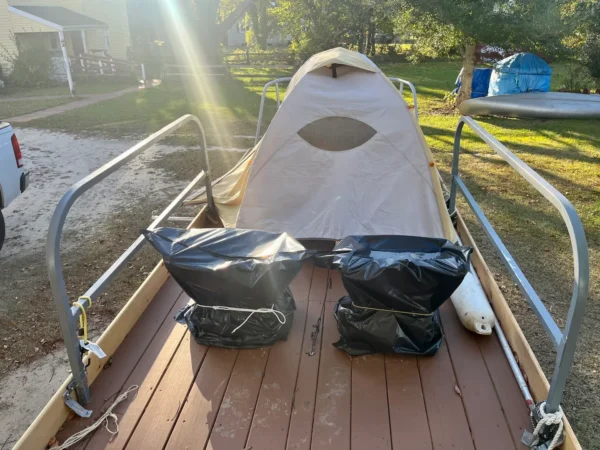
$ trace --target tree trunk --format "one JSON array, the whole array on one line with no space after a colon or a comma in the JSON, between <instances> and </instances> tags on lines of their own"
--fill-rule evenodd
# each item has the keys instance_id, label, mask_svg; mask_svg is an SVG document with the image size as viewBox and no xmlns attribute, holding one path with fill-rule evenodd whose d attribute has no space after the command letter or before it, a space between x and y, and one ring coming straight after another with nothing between
<instances>
[{"instance_id":1,"label":"tree trunk","mask_svg":"<svg viewBox=\"0 0 600 450\"><path fill-rule=\"evenodd\" d=\"M365 53L365 32L363 31L362 30L359 36L358 48L358 52L360 53Z\"/></svg>"},{"instance_id":2,"label":"tree trunk","mask_svg":"<svg viewBox=\"0 0 600 450\"><path fill-rule=\"evenodd\" d=\"M375 36L376 30L375 25L372 21L369 28L369 39L370 41L368 49L368 53L370 56L374 56L376 52L376 47Z\"/></svg>"},{"instance_id":3,"label":"tree trunk","mask_svg":"<svg viewBox=\"0 0 600 450\"><path fill-rule=\"evenodd\" d=\"M462 102L471 98L473 74L474 70L476 54L476 46L475 42L470 41L466 43L463 55L463 68L461 80L461 87L457 96L456 105L460 105Z\"/></svg>"}]
</instances>

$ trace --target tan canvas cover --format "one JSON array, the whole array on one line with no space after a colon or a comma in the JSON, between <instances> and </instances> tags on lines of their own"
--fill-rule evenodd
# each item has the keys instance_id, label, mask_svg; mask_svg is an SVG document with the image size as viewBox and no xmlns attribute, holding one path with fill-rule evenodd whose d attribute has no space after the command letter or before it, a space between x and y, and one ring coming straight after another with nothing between
<instances>
[{"instance_id":1,"label":"tan canvas cover","mask_svg":"<svg viewBox=\"0 0 600 450\"><path fill-rule=\"evenodd\" d=\"M334 49L314 56L297 73L291 82L284 101L259 144L215 186L215 199L225 225L281 232L285 231L298 238L329 238L336 239L355 234L400 234L420 236L453 238L453 232L443 199L430 152L418 125L398 91L372 62L360 54L343 49ZM340 64L336 69L337 78L333 78L332 64ZM239 211L235 224L232 219L238 205ZM202 197L196 196L193 202L201 201Z\"/></svg>"}]
</instances>

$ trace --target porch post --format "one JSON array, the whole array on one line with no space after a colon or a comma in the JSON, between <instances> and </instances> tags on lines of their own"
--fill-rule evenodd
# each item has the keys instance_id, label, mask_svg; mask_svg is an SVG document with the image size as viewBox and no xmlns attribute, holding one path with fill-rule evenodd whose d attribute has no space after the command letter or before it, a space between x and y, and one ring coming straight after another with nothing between
<instances>
[{"instance_id":1,"label":"porch post","mask_svg":"<svg viewBox=\"0 0 600 450\"><path fill-rule=\"evenodd\" d=\"M85 30L81 30L81 36L83 47L84 53L87 54L88 54L88 49L86 39L86 35Z\"/></svg>"},{"instance_id":2,"label":"porch post","mask_svg":"<svg viewBox=\"0 0 600 450\"><path fill-rule=\"evenodd\" d=\"M73 97L75 92L71 71L71 69L66 47L64 32L62 31L58 31L59 36L59 40L63 56L66 71L69 87L70 92Z\"/></svg>"},{"instance_id":3,"label":"porch post","mask_svg":"<svg viewBox=\"0 0 600 450\"><path fill-rule=\"evenodd\" d=\"M105 53L108 53L109 47L109 41L108 30L106 29L103 30L104 40L104 45Z\"/></svg>"}]
</instances>

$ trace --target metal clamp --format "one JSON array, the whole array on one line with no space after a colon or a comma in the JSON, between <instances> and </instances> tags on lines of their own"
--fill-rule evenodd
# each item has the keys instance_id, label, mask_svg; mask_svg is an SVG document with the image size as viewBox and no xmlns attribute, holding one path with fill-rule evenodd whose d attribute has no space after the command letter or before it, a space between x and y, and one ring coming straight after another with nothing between
<instances>
[{"instance_id":1,"label":"metal clamp","mask_svg":"<svg viewBox=\"0 0 600 450\"><path fill-rule=\"evenodd\" d=\"M154 228L161 224L183 201L196 185L202 181L205 183L209 209L214 207L205 133L202 124L196 116L185 115L143 140L72 186L63 196L59 202L51 220L46 246L46 258L53 297L63 338L67 351L73 379L65 396L65 404L78 414L87 411L80 406L91 401L86 371L82 359L82 350L78 335L78 319L82 309L78 305L71 306L67 295L60 256L60 243L65 220L73 204L85 192L122 166L155 144L190 122L197 124L202 146L200 153L202 165L205 170L200 172L194 179L169 205L152 223L149 228ZM85 297L95 300L112 280L125 268L127 264L139 251L145 243L144 237L140 235L135 241L86 292L78 302L83 308L89 308L90 302ZM75 391L79 405L70 395L71 390Z\"/></svg>"},{"instance_id":2,"label":"metal clamp","mask_svg":"<svg viewBox=\"0 0 600 450\"><path fill-rule=\"evenodd\" d=\"M557 356L546 406L547 412L552 413L558 410L564 391L565 385L571 369L577 342L587 303L589 287L589 260L587 243L582 223L573 205L557 190L488 132L472 118L463 116L460 119L455 133L451 188L449 206L451 212L455 211L457 190L460 190L515 282L542 324L557 350ZM470 128L517 172L547 199L558 210L566 224L571 241L574 261L574 287L565 328L561 330L556 323L481 209L459 175L459 160L462 130L466 123Z\"/></svg>"}]
</instances>

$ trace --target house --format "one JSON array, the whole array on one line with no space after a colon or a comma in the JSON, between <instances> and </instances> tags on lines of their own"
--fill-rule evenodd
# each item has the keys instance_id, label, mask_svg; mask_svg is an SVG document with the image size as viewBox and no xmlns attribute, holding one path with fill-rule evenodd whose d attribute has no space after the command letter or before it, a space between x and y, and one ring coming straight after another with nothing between
<instances>
[{"instance_id":1,"label":"house","mask_svg":"<svg viewBox=\"0 0 600 450\"><path fill-rule=\"evenodd\" d=\"M0 64L4 71L10 71L9 61L2 61L3 50L13 53L17 52L17 45L22 48L28 46L44 46L54 56L57 77L65 76L68 80L72 92L73 88L70 66L80 55L107 54L114 58L126 59L131 42L126 0L0 0Z\"/></svg>"}]
</instances>

